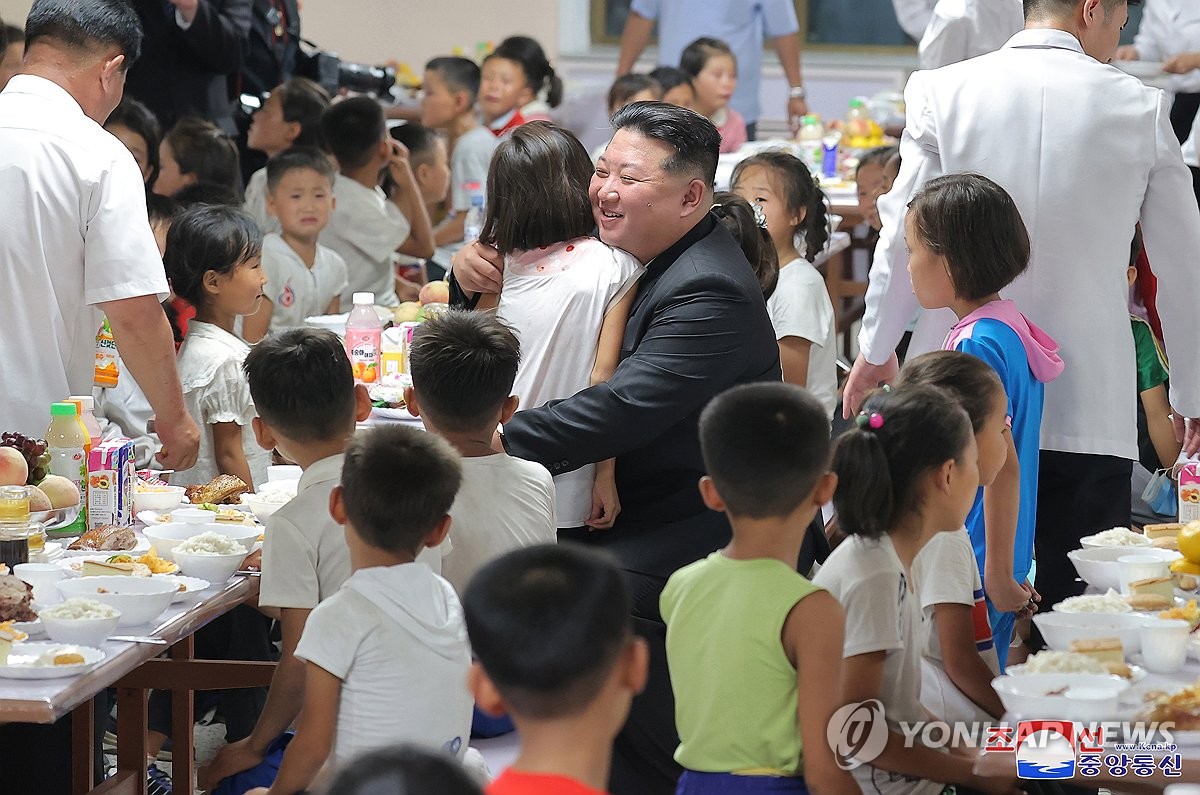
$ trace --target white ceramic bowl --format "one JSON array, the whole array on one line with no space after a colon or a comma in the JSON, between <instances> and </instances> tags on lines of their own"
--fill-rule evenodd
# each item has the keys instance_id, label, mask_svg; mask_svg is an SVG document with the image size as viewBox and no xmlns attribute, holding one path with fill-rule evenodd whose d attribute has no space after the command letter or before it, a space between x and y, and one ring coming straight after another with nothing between
<instances>
[{"instance_id":1,"label":"white ceramic bowl","mask_svg":"<svg viewBox=\"0 0 1200 795\"><path fill-rule=\"evenodd\" d=\"M1144 543L1117 545L1097 543L1094 539L1095 535L1080 538L1081 547L1086 549L1115 548L1124 550L1124 554L1128 554L1139 553L1144 550L1154 548L1150 539L1145 539Z\"/></svg>"},{"instance_id":2,"label":"white ceramic bowl","mask_svg":"<svg viewBox=\"0 0 1200 795\"><path fill-rule=\"evenodd\" d=\"M257 494L243 494L241 503L249 507L258 521L265 524L267 519L287 503L271 502L259 498Z\"/></svg>"},{"instance_id":3,"label":"white ceramic bowl","mask_svg":"<svg viewBox=\"0 0 1200 795\"><path fill-rule=\"evenodd\" d=\"M120 613L118 609L118 614L110 618L74 619L55 618L44 614L39 616L44 630L52 641L82 646L99 647L114 632L120 621Z\"/></svg>"},{"instance_id":4,"label":"white ceramic bowl","mask_svg":"<svg viewBox=\"0 0 1200 795\"><path fill-rule=\"evenodd\" d=\"M172 523L201 524L206 524L212 522L215 514L211 511L199 508L192 508L180 508L171 513Z\"/></svg>"},{"instance_id":5,"label":"white ceramic bowl","mask_svg":"<svg viewBox=\"0 0 1200 795\"><path fill-rule=\"evenodd\" d=\"M152 578L142 578L126 576L94 576L60 581L58 588L65 598L80 597L90 598L112 606L121 612L118 626L124 627L148 624L168 607L178 587L168 581Z\"/></svg>"},{"instance_id":6,"label":"white ceramic bowl","mask_svg":"<svg viewBox=\"0 0 1200 795\"><path fill-rule=\"evenodd\" d=\"M1140 628L1146 617L1136 614L1061 613L1053 611L1036 615L1032 618L1051 649L1059 651L1070 651L1071 641L1116 637L1120 639L1127 656L1140 650Z\"/></svg>"},{"instance_id":7,"label":"white ceramic bowl","mask_svg":"<svg viewBox=\"0 0 1200 795\"><path fill-rule=\"evenodd\" d=\"M133 498L135 513L139 513L148 510L159 512L171 511L180 505L184 495L184 486L164 486L162 487L154 487L157 491L148 491L142 492L134 491Z\"/></svg>"},{"instance_id":8,"label":"white ceramic bowl","mask_svg":"<svg viewBox=\"0 0 1200 795\"><path fill-rule=\"evenodd\" d=\"M1078 674L1047 673L1016 676L1001 676L992 681L992 685L1008 712L1018 717L1030 718L1052 714L1056 719L1089 722L1116 720L1120 718L1119 698L1131 685L1117 676L1094 674ZM1065 693L1050 695L1065 689Z\"/></svg>"},{"instance_id":9,"label":"white ceramic bowl","mask_svg":"<svg viewBox=\"0 0 1200 795\"><path fill-rule=\"evenodd\" d=\"M174 560L174 548L183 541L206 532L214 532L227 537L248 549L252 548L261 531L257 528L240 525L217 523L204 524L171 523L145 528L144 535L156 548L157 555L168 560ZM204 579L211 579L198 574Z\"/></svg>"},{"instance_id":10,"label":"white ceramic bowl","mask_svg":"<svg viewBox=\"0 0 1200 795\"><path fill-rule=\"evenodd\" d=\"M1118 559L1125 556L1136 555L1145 555L1159 558L1168 563L1182 557L1180 552L1152 547L1137 547L1122 546L1118 547L1088 547L1069 552L1068 556L1080 577L1091 586L1102 591L1113 590L1121 591L1121 581Z\"/></svg>"},{"instance_id":11,"label":"white ceramic bowl","mask_svg":"<svg viewBox=\"0 0 1200 795\"><path fill-rule=\"evenodd\" d=\"M211 555L175 553L175 559L184 574L192 577L196 577L217 585L222 585L238 570L242 562L249 553L247 547L247 551L234 554L222 555Z\"/></svg>"}]
</instances>

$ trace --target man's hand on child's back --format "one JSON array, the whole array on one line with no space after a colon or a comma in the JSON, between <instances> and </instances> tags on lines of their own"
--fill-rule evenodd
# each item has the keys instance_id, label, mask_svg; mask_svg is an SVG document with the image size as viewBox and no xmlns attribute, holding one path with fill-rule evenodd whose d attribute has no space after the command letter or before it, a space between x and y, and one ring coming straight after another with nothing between
<instances>
[{"instance_id":1,"label":"man's hand on child's back","mask_svg":"<svg viewBox=\"0 0 1200 795\"><path fill-rule=\"evenodd\" d=\"M498 250L491 246L476 241L459 249L452 257L452 271L460 286L467 293L500 293L502 289L503 271L503 259Z\"/></svg>"}]
</instances>

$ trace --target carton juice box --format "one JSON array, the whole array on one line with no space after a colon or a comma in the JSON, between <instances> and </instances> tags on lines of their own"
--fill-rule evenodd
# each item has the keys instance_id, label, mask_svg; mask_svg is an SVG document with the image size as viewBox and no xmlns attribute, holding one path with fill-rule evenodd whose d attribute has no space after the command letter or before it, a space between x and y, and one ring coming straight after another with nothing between
<instances>
[{"instance_id":1,"label":"carton juice box","mask_svg":"<svg viewBox=\"0 0 1200 795\"><path fill-rule=\"evenodd\" d=\"M134 443L127 439L114 439L102 443L90 452L88 457L87 504L88 529L104 525L130 526L134 520L133 493L136 480Z\"/></svg>"}]
</instances>

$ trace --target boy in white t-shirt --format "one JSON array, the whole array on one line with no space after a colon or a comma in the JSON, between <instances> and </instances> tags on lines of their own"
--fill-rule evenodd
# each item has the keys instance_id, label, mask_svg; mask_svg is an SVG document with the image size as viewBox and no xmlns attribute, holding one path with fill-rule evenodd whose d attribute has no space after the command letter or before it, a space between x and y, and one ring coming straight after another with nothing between
<instances>
[{"instance_id":1,"label":"boy in white t-shirt","mask_svg":"<svg viewBox=\"0 0 1200 795\"><path fill-rule=\"evenodd\" d=\"M265 705L250 736L223 747L214 760L199 771L202 788L211 789L221 780L261 764L274 740L289 728L298 715L305 690L305 664L294 653L313 608L339 590L351 571L350 553L341 527L328 513L330 494L340 481L344 452L358 422L370 414L370 400L363 385L355 386L350 363L336 334L325 330L297 329L270 336L251 348L243 365L258 414L253 423L257 440L265 449L275 449L304 469L295 498L268 518L262 554L259 606L278 609L283 645Z\"/></svg>"},{"instance_id":2,"label":"boy in white t-shirt","mask_svg":"<svg viewBox=\"0 0 1200 795\"><path fill-rule=\"evenodd\" d=\"M279 221L281 232L263 235L262 264L267 280L263 288L264 298L257 313L243 319L243 337L250 343L256 342L269 332L304 326L307 317L324 314L337 314L340 310L342 293L347 287L347 264L337 252L319 244L318 239L335 208L333 189L335 172L329 160L319 149L298 146L276 156L267 164L267 212Z\"/></svg>"},{"instance_id":3,"label":"boy in white t-shirt","mask_svg":"<svg viewBox=\"0 0 1200 795\"><path fill-rule=\"evenodd\" d=\"M451 585L415 558L421 549L439 546L451 527L449 512L462 479L461 468L453 449L436 435L401 426L385 426L355 436L346 449L340 484L332 490L329 509L336 522L343 525L353 573L338 592L312 610L295 654L307 663L303 703L297 733L287 749L274 784L251 792L288 795L309 789L328 759L340 767L366 751L406 743L442 750L461 760L468 745L473 700L465 685L472 660L460 603ZM412 490L397 490L397 484L412 484Z\"/></svg>"},{"instance_id":4,"label":"boy in white t-shirt","mask_svg":"<svg viewBox=\"0 0 1200 795\"><path fill-rule=\"evenodd\" d=\"M515 548L557 541L553 478L542 465L509 456L492 448L492 440L498 426L511 418L519 401L512 393L521 351L514 333L491 314L451 311L424 322L414 333L410 351L413 386L404 394L409 412L423 418L427 430L446 439L462 456L463 484L451 511L453 548L442 562L444 575L461 595L475 572L490 561Z\"/></svg>"}]
</instances>

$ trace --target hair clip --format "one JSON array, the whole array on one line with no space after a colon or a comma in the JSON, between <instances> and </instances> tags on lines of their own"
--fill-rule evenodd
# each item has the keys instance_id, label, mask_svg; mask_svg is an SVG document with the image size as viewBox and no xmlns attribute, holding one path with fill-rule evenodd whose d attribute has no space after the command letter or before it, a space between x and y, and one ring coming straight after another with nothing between
<instances>
[{"instance_id":1,"label":"hair clip","mask_svg":"<svg viewBox=\"0 0 1200 795\"><path fill-rule=\"evenodd\" d=\"M762 229L767 229L767 224L765 214L760 204L756 202L750 203L757 226Z\"/></svg>"},{"instance_id":2,"label":"hair clip","mask_svg":"<svg viewBox=\"0 0 1200 795\"><path fill-rule=\"evenodd\" d=\"M865 410L856 417L855 422L856 426L861 429L868 429L877 430L883 427L884 423L884 419L883 415L877 412L871 412L869 415Z\"/></svg>"},{"instance_id":3,"label":"hair clip","mask_svg":"<svg viewBox=\"0 0 1200 795\"><path fill-rule=\"evenodd\" d=\"M883 384L880 388L883 393L887 394L893 391L892 387L888 384Z\"/></svg>"}]
</instances>

